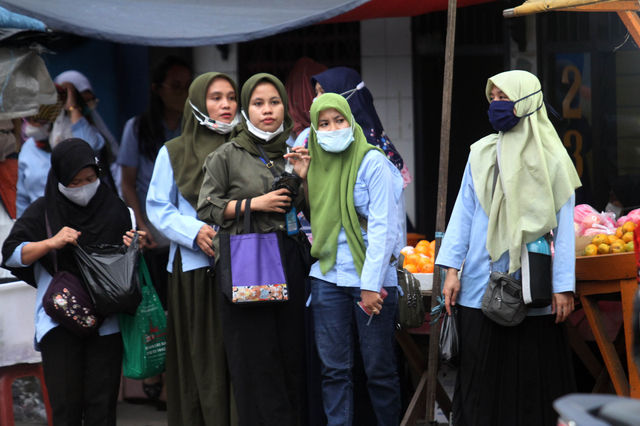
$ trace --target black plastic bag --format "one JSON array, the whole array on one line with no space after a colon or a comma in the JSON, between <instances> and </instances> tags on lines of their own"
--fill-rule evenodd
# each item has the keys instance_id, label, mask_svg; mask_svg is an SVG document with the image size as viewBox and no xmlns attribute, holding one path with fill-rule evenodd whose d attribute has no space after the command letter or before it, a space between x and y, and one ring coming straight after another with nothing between
<instances>
[{"instance_id":1,"label":"black plastic bag","mask_svg":"<svg viewBox=\"0 0 640 426\"><path fill-rule=\"evenodd\" d=\"M459 345L459 341L456 318L456 309L452 306L452 315L447 315L445 311L443 314L443 320L441 328L439 344L441 360L445 363L455 367L458 366Z\"/></svg>"},{"instance_id":2,"label":"black plastic bag","mask_svg":"<svg viewBox=\"0 0 640 426\"><path fill-rule=\"evenodd\" d=\"M76 246L74 250L75 258L85 282L88 291L99 314L105 316L115 313L125 313L134 315L141 300L141 290L137 275L139 254L138 249L138 238L137 233L128 249L125 245L96 245L83 248Z\"/></svg>"}]
</instances>

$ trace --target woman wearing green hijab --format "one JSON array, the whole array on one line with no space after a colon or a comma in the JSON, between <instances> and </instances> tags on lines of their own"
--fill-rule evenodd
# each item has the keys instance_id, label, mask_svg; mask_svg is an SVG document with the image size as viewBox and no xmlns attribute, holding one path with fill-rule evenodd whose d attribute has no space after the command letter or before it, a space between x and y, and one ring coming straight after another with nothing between
<instances>
[{"instance_id":1,"label":"woman wearing green hijab","mask_svg":"<svg viewBox=\"0 0 640 426\"><path fill-rule=\"evenodd\" d=\"M311 106L311 131L309 137L308 151L301 147L294 148L294 153L288 155L300 176L307 179L313 240L311 254L318 259L310 271L315 340L322 365L322 392L324 409L329 425L351 425L354 417L354 402L352 372L354 351L357 335L367 380L367 386L377 423L381 425L396 425L400 418L400 388L394 351L395 320L398 294L395 261L402 246L401 212L402 176L381 150L368 143L359 125L355 122L347 100L338 94L326 93L318 97Z\"/></svg>"},{"instance_id":2,"label":"woman wearing green hijab","mask_svg":"<svg viewBox=\"0 0 640 426\"><path fill-rule=\"evenodd\" d=\"M243 233L242 225L235 224L236 206L240 203L240 214L245 215L246 199L250 199L252 232L263 233L277 232L282 234L283 264L287 279L288 300L282 303L241 306L232 303L223 296L217 274L215 278L220 316L222 321L224 340L240 425L298 425L307 424L306 412L304 332L304 281L308 271L303 256L302 235L289 236L285 224L285 214L293 203L299 212L305 204L302 190L294 201L286 188L271 190L275 174L280 175L285 167L286 141L294 124L288 113L287 96L284 86L277 78L263 72L246 80L241 92L242 120L230 142L208 156L204 167L205 175L198 203L198 215L200 219L219 226L222 231L233 234ZM255 259L246 257L246 268L256 268ZM214 239L215 251L219 246L219 237Z\"/></svg>"},{"instance_id":3,"label":"woman wearing green hijab","mask_svg":"<svg viewBox=\"0 0 640 426\"><path fill-rule=\"evenodd\" d=\"M166 143L159 151L147 194L146 207L149 220L171 243L167 268L169 275L167 294L168 316L166 370L168 425L226 425L232 422L233 410L220 324L215 309L217 295L207 271L213 251L211 244L215 233L212 227L197 218L196 204L203 177L202 165L207 155L226 142L237 120L236 116L238 107L235 82L225 74L210 72L197 77L191 84L183 115L182 134Z\"/></svg>"},{"instance_id":4,"label":"woman wearing green hijab","mask_svg":"<svg viewBox=\"0 0 640 426\"><path fill-rule=\"evenodd\" d=\"M460 361L453 403L454 425L551 425L557 423L552 400L575 390L572 364L563 322L574 309L575 270L573 217L574 193L580 182L572 162L547 116L540 84L536 76L525 71L507 71L491 77L486 85L486 96L490 103L489 119L496 132L473 143L460 190L435 264L448 269L443 289L447 313L456 305L460 345ZM555 250L551 270L552 298L549 307L528 308L528 317L517 326L504 327L485 317L480 308L491 271L508 272L521 279L521 248L537 241L552 230ZM462 267L461 279L457 274Z\"/></svg>"}]
</instances>

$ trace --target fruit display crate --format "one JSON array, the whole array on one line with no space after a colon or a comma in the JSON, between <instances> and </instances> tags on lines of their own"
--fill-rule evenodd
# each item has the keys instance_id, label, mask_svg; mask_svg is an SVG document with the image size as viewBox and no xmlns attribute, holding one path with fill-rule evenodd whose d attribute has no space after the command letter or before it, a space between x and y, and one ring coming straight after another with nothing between
<instances>
[{"instance_id":1,"label":"fruit display crate","mask_svg":"<svg viewBox=\"0 0 640 426\"><path fill-rule=\"evenodd\" d=\"M635 256L635 252L624 252L626 253L608 254L603 254L595 256L582 256L576 257L576 267L575 269L577 281L592 281L611 280L628 279L636 277L638 273Z\"/></svg>"}]
</instances>

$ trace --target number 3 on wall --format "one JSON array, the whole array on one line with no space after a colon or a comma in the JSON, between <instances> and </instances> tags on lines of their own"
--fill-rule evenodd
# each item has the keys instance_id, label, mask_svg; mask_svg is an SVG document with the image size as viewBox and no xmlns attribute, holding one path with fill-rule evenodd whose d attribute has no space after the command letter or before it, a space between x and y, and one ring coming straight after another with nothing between
<instances>
[{"instance_id":1,"label":"number 3 on wall","mask_svg":"<svg viewBox=\"0 0 640 426\"><path fill-rule=\"evenodd\" d=\"M581 74L579 69L573 65L569 65L564 68L562 74L562 84L569 84L569 74L573 74L574 78L569 90L562 103L563 114L563 118L581 118L581 108L579 104L577 108L572 108L571 104L578 93L581 83Z\"/></svg>"},{"instance_id":2,"label":"number 3 on wall","mask_svg":"<svg viewBox=\"0 0 640 426\"><path fill-rule=\"evenodd\" d=\"M576 169L579 177L582 177L583 173L583 158L582 156L583 140L582 136L580 132L576 130L568 130L564 135L563 140L563 144L569 151L573 145L574 147L572 154L573 158L574 157Z\"/></svg>"}]
</instances>

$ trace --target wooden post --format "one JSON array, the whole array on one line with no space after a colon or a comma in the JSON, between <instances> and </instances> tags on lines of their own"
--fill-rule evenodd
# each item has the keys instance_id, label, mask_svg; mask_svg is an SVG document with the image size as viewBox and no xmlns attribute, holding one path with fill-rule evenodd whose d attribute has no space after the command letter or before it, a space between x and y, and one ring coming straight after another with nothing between
<instances>
[{"instance_id":1,"label":"wooden post","mask_svg":"<svg viewBox=\"0 0 640 426\"><path fill-rule=\"evenodd\" d=\"M445 53L441 129L439 167L438 191L437 196L436 236L436 254L439 250L442 237L445 229L447 194L451 117L452 87L456 23L457 0L448 0L448 15ZM431 329L429 341L426 392L426 421L433 423L435 419L435 398L437 386L437 375L438 369L440 324L435 324ZM431 303L432 307L438 304L437 298L441 293L440 287L441 277L440 268L436 268L434 272Z\"/></svg>"},{"instance_id":2,"label":"wooden post","mask_svg":"<svg viewBox=\"0 0 640 426\"><path fill-rule=\"evenodd\" d=\"M622 21L638 47L640 47L640 19L635 11L618 11L617 13L619 17Z\"/></svg>"}]
</instances>

